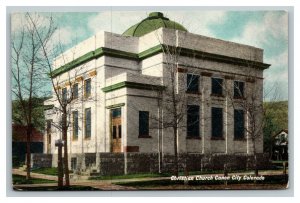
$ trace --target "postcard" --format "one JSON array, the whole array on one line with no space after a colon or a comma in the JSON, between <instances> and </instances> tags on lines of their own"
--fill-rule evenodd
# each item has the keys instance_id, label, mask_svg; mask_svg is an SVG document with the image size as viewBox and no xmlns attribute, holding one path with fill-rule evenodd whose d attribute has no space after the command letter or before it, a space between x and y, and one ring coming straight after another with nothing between
<instances>
[{"instance_id":1,"label":"postcard","mask_svg":"<svg viewBox=\"0 0 300 203\"><path fill-rule=\"evenodd\" d=\"M227 190L287 189L289 184L288 121L288 12L280 10L200 10L184 8L177 10L158 8L154 10L101 10L97 12L20 12L11 14L11 45L12 143L12 188L17 191L61 191L144 190Z\"/></svg>"}]
</instances>

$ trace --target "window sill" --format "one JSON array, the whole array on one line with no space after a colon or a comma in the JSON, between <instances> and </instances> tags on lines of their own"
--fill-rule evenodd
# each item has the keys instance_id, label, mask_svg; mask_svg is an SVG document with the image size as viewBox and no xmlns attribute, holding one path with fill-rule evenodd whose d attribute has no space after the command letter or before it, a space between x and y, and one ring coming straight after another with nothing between
<instances>
[{"instance_id":1,"label":"window sill","mask_svg":"<svg viewBox=\"0 0 300 203\"><path fill-rule=\"evenodd\" d=\"M226 97L222 94L211 94L210 96L215 97L222 98Z\"/></svg>"},{"instance_id":2,"label":"window sill","mask_svg":"<svg viewBox=\"0 0 300 203\"><path fill-rule=\"evenodd\" d=\"M92 139L90 138L92 137L85 137L84 140L88 140L87 141Z\"/></svg>"},{"instance_id":3,"label":"window sill","mask_svg":"<svg viewBox=\"0 0 300 203\"><path fill-rule=\"evenodd\" d=\"M186 94L199 95L201 95L201 93L196 91L186 91Z\"/></svg>"},{"instance_id":4,"label":"window sill","mask_svg":"<svg viewBox=\"0 0 300 203\"><path fill-rule=\"evenodd\" d=\"M246 138L235 138L232 140L237 141L246 141Z\"/></svg>"},{"instance_id":5,"label":"window sill","mask_svg":"<svg viewBox=\"0 0 300 203\"><path fill-rule=\"evenodd\" d=\"M194 140L192 139L201 140L201 137L199 136L187 136L186 139L191 139Z\"/></svg>"},{"instance_id":6,"label":"window sill","mask_svg":"<svg viewBox=\"0 0 300 203\"><path fill-rule=\"evenodd\" d=\"M84 99L87 100L91 98L91 94L87 95L86 96L85 94Z\"/></svg>"},{"instance_id":7,"label":"window sill","mask_svg":"<svg viewBox=\"0 0 300 203\"><path fill-rule=\"evenodd\" d=\"M144 135L139 135L138 138L152 138L152 136Z\"/></svg>"},{"instance_id":8,"label":"window sill","mask_svg":"<svg viewBox=\"0 0 300 203\"><path fill-rule=\"evenodd\" d=\"M78 141L78 138L72 138L72 141Z\"/></svg>"},{"instance_id":9,"label":"window sill","mask_svg":"<svg viewBox=\"0 0 300 203\"><path fill-rule=\"evenodd\" d=\"M235 100L246 100L246 98L244 97L234 97Z\"/></svg>"},{"instance_id":10,"label":"window sill","mask_svg":"<svg viewBox=\"0 0 300 203\"><path fill-rule=\"evenodd\" d=\"M211 137L211 140L225 140L224 137Z\"/></svg>"}]
</instances>

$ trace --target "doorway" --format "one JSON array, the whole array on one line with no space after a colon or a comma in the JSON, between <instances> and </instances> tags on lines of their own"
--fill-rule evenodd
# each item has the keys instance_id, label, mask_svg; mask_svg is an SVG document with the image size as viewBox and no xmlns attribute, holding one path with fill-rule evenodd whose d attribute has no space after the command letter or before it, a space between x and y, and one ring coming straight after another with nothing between
<instances>
[{"instance_id":1,"label":"doorway","mask_svg":"<svg viewBox=\"0 0 300 203\"><path fill-rule=\"evenodd\" d=\"M121 108L111 109L111 129L112 147L112 152L121 152L121 148L122 142L121 143L122 137L122 129L121 112Z\"/></svg>"}]
</instances>

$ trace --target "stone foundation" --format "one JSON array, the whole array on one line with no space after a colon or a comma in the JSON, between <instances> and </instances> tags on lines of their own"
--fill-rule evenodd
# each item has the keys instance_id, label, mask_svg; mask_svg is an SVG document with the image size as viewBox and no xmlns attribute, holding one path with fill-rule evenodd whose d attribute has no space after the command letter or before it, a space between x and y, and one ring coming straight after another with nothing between
<instances>
[{"instance_id":1,"label":"stone foundation","mask_svg":"<svg viewBox=\"0 0 300 203\"><path fill-rule=\"evenodd\" d=\"M157 153L145 153L130 152L126 153L100 153L72 154L69 158L69 167L76 173L80 174L85 172L96 173L100 175L116 175L142 173L159 173L157 172L169 173L174 171L174 155L163 155L162 158L161 165L159 162L159 157ZM237 155L215 154L206 155L194 153L196 154L179 154L179 171L206 171L223 170L225 163L228 170L251 170L255 168L254 155ZM32 167L57 167L57 154L53 155L49 154L32 154ZM271 167L271 165L267 154L257 154L258 169L267 169Z\"/></svg>"},{"instance_id":2,"label":"stone foundation","mask_svg":"<svg viewBox=\"0 0 300 203\"><path fill-rule=\"evenodd\" d=\"M45 168L52 167L52 154L33 153L31 155L31 168Z\"/></svg>"}]
</instances>

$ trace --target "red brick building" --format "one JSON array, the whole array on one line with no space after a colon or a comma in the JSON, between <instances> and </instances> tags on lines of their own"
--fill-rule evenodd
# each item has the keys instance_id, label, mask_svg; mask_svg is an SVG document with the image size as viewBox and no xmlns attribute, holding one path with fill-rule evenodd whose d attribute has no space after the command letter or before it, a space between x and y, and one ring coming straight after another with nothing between
<instances>
[{"instance_id":1,"label":"red brick building","mask_svg":"<svg viewBox=\"0 0 300 203\"><path fill-rule=\"evenodd\" d=\"M17 124L13 124L12 127L12 153L13 157L14 165L18 165L23 162L25 161L26 151L26 141L27 143L26 136L26 126L21 125ZM43 153L43 133L34 128L32 133L31 140L31 153Z\"/></svg>"}]
</instances>

